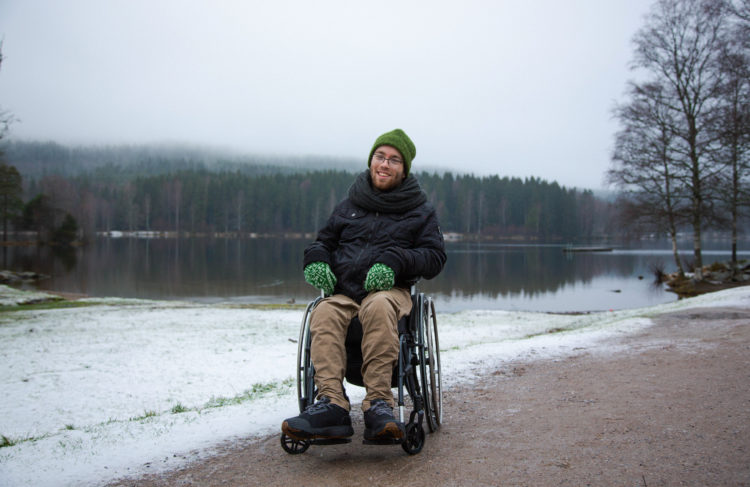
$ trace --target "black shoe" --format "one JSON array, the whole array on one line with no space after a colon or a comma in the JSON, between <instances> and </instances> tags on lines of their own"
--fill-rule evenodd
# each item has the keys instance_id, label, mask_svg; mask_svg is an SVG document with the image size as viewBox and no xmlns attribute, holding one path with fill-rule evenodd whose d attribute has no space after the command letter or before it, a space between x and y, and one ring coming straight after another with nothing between
<instances>
[{"instance_id":1,"label":"black shoe","mask_svg":"<svg viewBox=\"0 0 750 487\"><path fill-rule=\"evenodd\" d=\"M405 426L394 418L392 409L386 401L380 399L371 402L370 408L364 412L365 429L364 436L365 441L378 442L396 442L402 440L405 436Z\"/></svg>"},{"instance_id":2,"label":"black shoe","mask_svg":"<svg viewBox=\"0 0 750 487\"><path fill-rule=\"evenodd\" d=\"M300 440L346 438L353 435L353 430L349 413L346 409L331 403L329 397L322 397L319 401L309 406L298 416L286 419L282 424L282 432L293 439Z\"/></svg>"}]
</instances>

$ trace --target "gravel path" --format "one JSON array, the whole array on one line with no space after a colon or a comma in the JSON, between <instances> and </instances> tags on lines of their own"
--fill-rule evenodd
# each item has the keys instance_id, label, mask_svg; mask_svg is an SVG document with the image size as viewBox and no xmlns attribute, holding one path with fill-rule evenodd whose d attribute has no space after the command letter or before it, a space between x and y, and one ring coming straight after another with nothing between
<instances>
[{"instance_id":1,"label":"gravel path","mask_svg":"<svg viewBox=\"0 0 750 487\"><path fill-rule=\"evenodd\" d=\"M123 480L113 486L247 486L254 485L313 486L326 485L373 486L395 485L436 486L556 485L563 486L605 485L632 486L682 485L750 485L750 309L705 308L664 315L642 333L576 351L577 355L559 360L505 364L471 384L451 388L444 393L444 425L439 432L428 436L424 450L417 456L407 456L400 447L366 446L359 440L364 428L358 406L352 409L356 436L351 444L310 448L304 455L291 456L281 450L278 436L228 443L218 455L162 475Z\"/></svg>"}]
</instances>

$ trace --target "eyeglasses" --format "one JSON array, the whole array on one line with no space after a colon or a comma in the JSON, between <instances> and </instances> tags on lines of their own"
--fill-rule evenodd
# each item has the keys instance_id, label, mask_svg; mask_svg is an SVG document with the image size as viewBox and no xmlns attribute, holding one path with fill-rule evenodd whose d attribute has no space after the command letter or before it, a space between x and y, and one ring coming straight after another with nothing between
<instances>
[{"instance_id":1,"label":"eyeglasses","mask_svg":"<svg viewBox=\"0 0 750 487\"><path fill-rule=\"evenodd\" d=\"M403 160L396 158L385 158L383 154L375 153L372 160L379 164L383 163L384 161L388 161L389 166L393 167L397 167L403 164Z\"/></svg>"}]
</instances>

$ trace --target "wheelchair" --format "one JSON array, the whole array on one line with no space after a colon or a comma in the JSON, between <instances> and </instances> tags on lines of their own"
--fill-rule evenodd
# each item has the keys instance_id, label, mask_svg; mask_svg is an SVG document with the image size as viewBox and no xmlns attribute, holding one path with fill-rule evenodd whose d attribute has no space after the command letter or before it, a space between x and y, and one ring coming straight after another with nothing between
<instances>
[{"instance_id":1,"label":"wheelchair","mask_svg":"<svg viewBox=\"0 0 750 487\"><path fill-rule=\"evenodd\" d=\"M397 389L398 420L405 424L405 439L392 442L400 445L407 454L414 455L421 451L425 442L425 424L430 433L437 431L442 422L442 385L437 324L434 301L411 286L412 309L410 314L398 322L399 346L399 358L392 375L392 387ZM297 391L300 414L315 401L318 392L313 380L315 372L311 359L310 346L311 342L310 327L311 314L316 305L323 299L322 295L308 304L302 321L298 343L297 360ZM346 341L347 364L345 378L348 384L364 387L361 370L363 360L361 351L362 327L356 316L349 325ZM298 440L281 433L281 446L288 454L302 454L313 444L326 445L352 442L351 438ZM409 421L405 423L405 410L410 407Z\"/></svg>"}]
</instances>

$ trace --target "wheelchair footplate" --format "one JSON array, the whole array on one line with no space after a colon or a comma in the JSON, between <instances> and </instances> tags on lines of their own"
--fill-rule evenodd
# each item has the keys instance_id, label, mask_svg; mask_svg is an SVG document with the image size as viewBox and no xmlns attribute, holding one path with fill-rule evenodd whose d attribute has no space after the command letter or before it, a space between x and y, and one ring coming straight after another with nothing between
<instances>
[{"instance_id":1,"label":"wheelchair footplate","mask_svg":"<svg viewBox=\"0 0 750 487\"><path fill-rule=\"evenodd\" d=\"M288 436L283 432L280 437L281 446L288 454L299 454L303 453L312 445L330 445L351 443L351 438L329 438L307 439L296 439Z\"/></svg>"},{"instance_id":2,"label":"wheelchair footplate","mask_svg":"<svg viewBox=\"0 0 750 487\"><path fill-rule=\"evenodd\" d=\"M386 439L367 440L363 440L363 444L368 445L398 445L403 443L404 439L402 438L397 439L395 438L384 438Z\"/></svg>"},{"instance_id":3,"label":"wheelchair footplate","mask_svg":"<svg viewBox=\"0 0 750 487\"><path fill-rule=\"evenodd\" d=\"M310 444L315 445L331 445L351 443L352 439L350 438L317 438L319 439L307 440Z\"/></svg>"}]
</instances>

